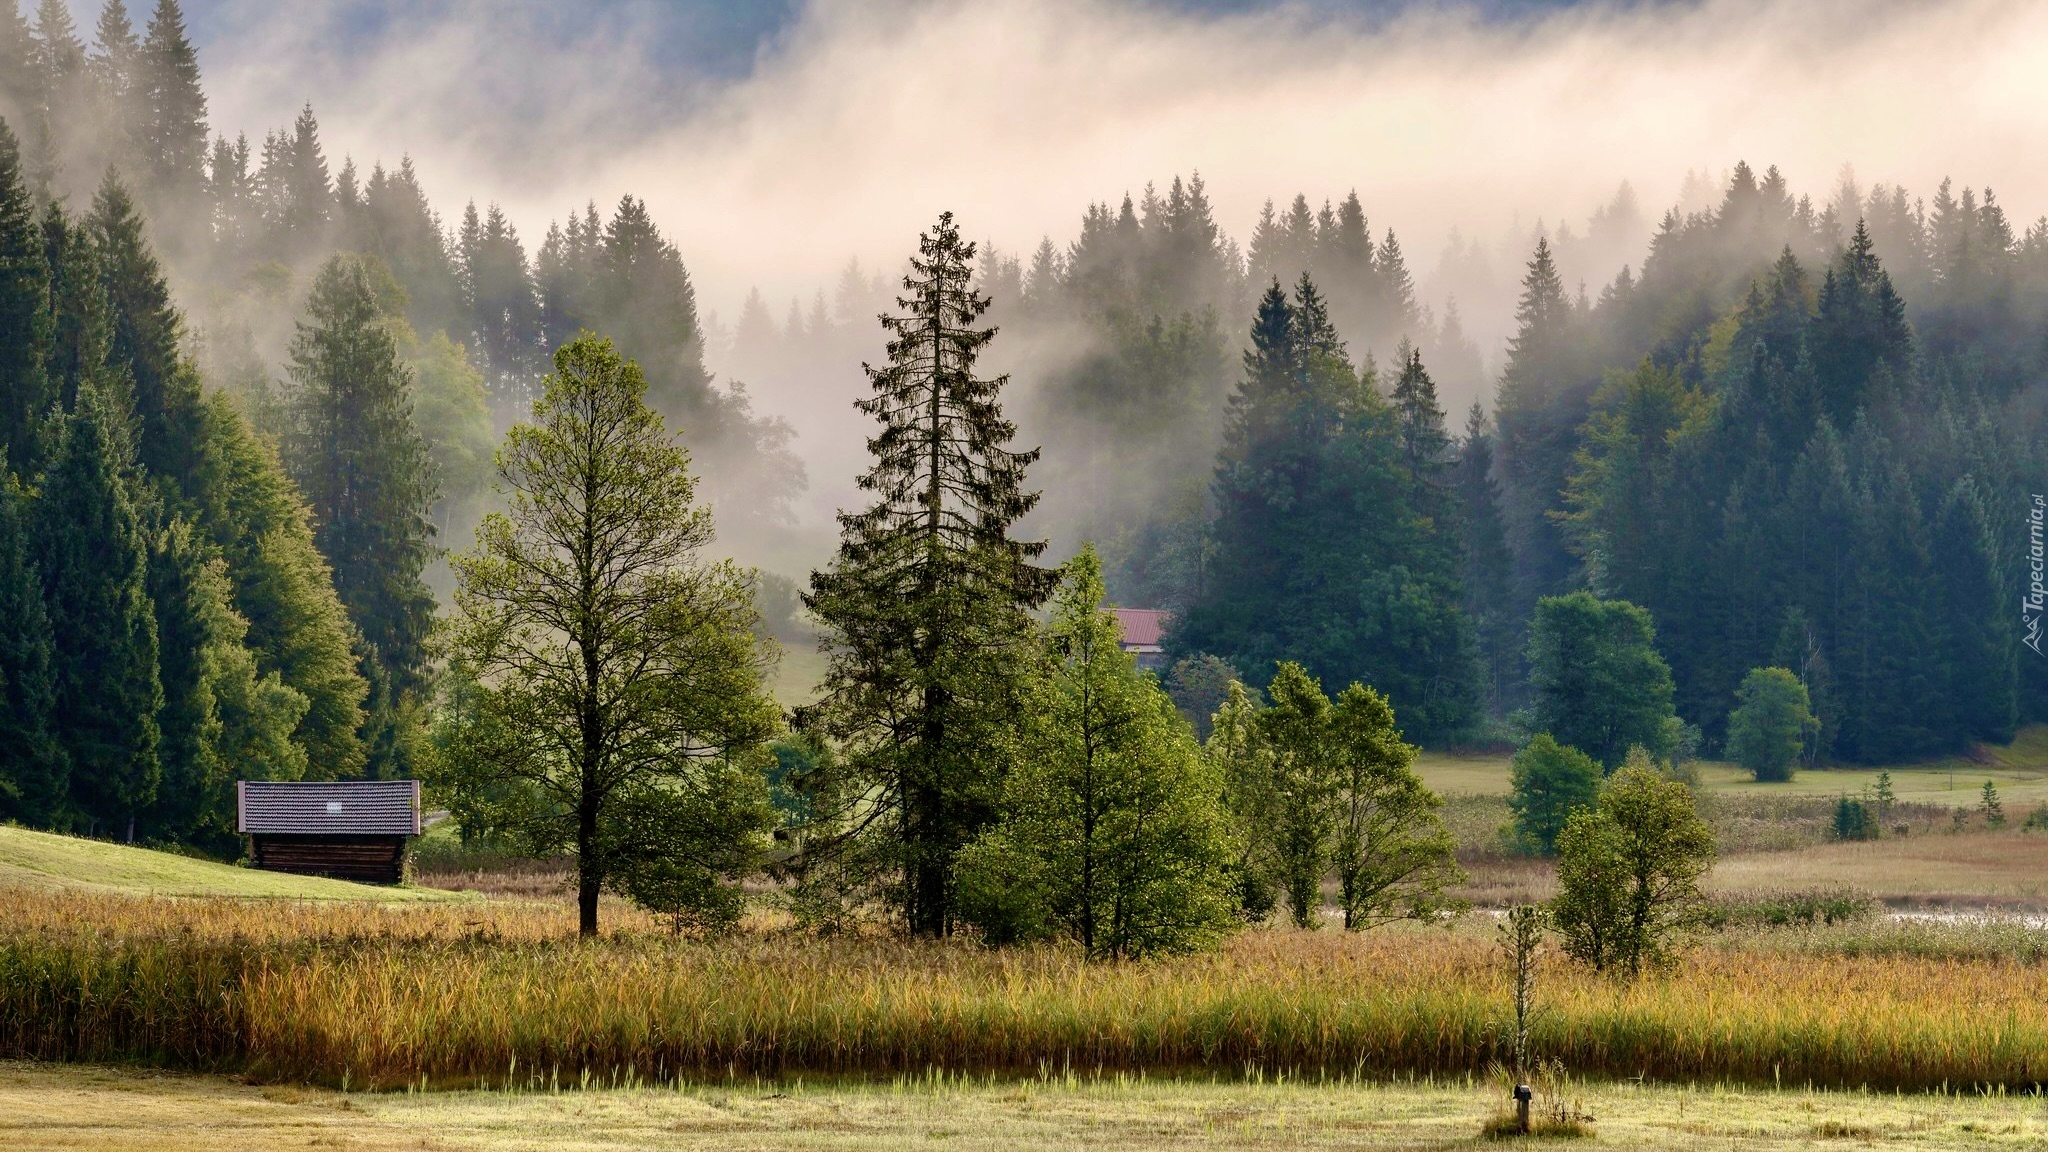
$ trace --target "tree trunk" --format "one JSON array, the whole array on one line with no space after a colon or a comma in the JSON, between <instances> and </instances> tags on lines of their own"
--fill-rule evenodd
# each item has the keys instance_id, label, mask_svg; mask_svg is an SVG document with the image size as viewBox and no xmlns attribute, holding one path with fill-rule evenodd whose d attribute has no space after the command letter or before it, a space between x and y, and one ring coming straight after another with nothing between
<instances>
[{"instance_id":1,"label":"tree trunk","mask_svg":"<svg viewBox=\"0 0 2048 1152\"><path fill-rule=\"evenodd\" d=\"M602 869L592 856L597 835L596 805L587 799L580 807L578 834L578 889L579 935L592 938L598 934L598 900L602 878Z\"/></svg>"}]
</instances>

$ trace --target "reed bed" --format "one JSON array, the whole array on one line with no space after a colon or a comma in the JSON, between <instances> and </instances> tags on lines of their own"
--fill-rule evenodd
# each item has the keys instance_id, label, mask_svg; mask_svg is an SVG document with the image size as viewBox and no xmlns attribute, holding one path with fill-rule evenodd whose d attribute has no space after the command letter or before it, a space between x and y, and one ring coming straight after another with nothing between
<instances>
[{"instance_id":1,"label":"reed bed","mask_svg":"<svg viewBox=\"0 0 2048 1152\"><path fill-rule=\"evenodd\" d=\"M479 1085L534 1087L732 1076L894 1076L938 1070L985 1073L1144 1071L1152 1074L1385 1076L1480 1073L1506 1056L1506 988L1484 927L1397 927L1363 935L1253 930L1208 956L1104 966L1052 949L991 953L972 946L857 938L821 940L757 932L715 942L678 941L642 928L588 943L574 939L565 910L505 904L385 909L18 894L0 896L0 1054L43 1059L140 1062L355 1087ZM1626 985L1553 961L1541 974L1534 1049L1581 1075L1902 1089L2037 1086L2048 1079L2048 969L2008 956L1849 955L1776 946L1761 938L1695 950L1676 971Z\"/></svg>"}]
</instances>

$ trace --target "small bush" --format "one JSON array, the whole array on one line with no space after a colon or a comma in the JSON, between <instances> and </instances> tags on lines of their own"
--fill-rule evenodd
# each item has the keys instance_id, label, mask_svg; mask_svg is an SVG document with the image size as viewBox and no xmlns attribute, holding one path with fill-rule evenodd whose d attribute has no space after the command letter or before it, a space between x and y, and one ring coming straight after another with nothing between
<instances>
[{"instance_id":1,"label":"small bush","mask_svg":"<svg viewBox=\"0 0 2048 1152\"><path fill-rule=\"evenodd\" d=\"M1711 927L1718 929L1741 927L1780 927L1849 924L1870 920L1880 910L1879 902L1868 893L1853 889L1835 889L1798 892L1763 892L1731 894L1717 899L1707 907L1704 918Z\"/></svg>"},{"instance_id":2,"label":"small bush","mask_svg":"<svg viewBox=\"0 0 2048 1152\"><path fill-rule=\"evenodd\" d=\"M1879 832L1878 823L1869 806L1860 799L1843 796L1838 801L1835 808L1833 829L1836 840L1856 841L1877 839Z\"/></svg>"}]
</instances>

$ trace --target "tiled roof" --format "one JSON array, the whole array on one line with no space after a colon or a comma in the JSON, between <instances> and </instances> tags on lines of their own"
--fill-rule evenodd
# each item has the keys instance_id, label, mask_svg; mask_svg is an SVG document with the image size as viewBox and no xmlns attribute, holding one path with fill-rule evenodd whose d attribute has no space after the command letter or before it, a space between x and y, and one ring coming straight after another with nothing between
<instances>
[{"instance_id":1,"label":"tiled roof","mask_svg":"<svg viewBox=\"0 0 2048 1152\"><path fill-rule=\"evenodd\" d=\"M387 781L284 782L238 781L238 830L243 833L337 835L416 835L420 833L420 784L413 780Z\"/></svg>"},{"instance_id":2,"label":"tiled roof","mask_svg":"<svg viewBox=\"0 0 2048 1152\"><path fill-rule=\"evenodd\" d=\"M1122 628L1124 644L1128 646L1157 646L1162 644L1164 629L1170 616L1168 612L1161 610L1131 609L1118 608L1113 610Z\"/></svg>"}]
</instances>

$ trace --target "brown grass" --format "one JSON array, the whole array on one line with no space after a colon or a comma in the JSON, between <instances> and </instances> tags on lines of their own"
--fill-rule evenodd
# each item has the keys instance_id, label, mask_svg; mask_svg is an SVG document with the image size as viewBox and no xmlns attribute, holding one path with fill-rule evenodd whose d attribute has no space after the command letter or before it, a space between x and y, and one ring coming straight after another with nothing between
<instances>
[{"instance_id":1,"label":"brown grass","mask_svg":"<svg viewBox=\"0 0 2048 1152\"><path fill-rule=\"evenodd\" d=\"M984 951L968 943L918 944L872 939L814 940L756 932L709 944L674 940L628 918L633 930L595 943L572 939L568 909L491 903L394 908L145 900L0 892L0 1055L240 1070L263 1079L363 1086L492 1084L534 1087L714 1074L897 1076L933 1068L1014 1074L1063 1069L1242 1075L1252 1071L1371 1076L1477 1073L1503 1057L1505 986L1486 928L1398 927L1363 935L1254 930L1212 955L1130 965L1092 965L1063 950ZM1698 949L1676 972L1626 986L1554 960L1542 973L1536 1049L1579 1074L1919 1088L1980 1083L2028 1086L2048 1079L2048 970L2002 958L1852 957L1769 947Z\"/></svg>"}]
</instances>

